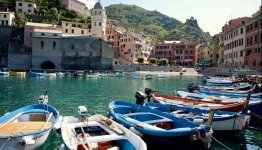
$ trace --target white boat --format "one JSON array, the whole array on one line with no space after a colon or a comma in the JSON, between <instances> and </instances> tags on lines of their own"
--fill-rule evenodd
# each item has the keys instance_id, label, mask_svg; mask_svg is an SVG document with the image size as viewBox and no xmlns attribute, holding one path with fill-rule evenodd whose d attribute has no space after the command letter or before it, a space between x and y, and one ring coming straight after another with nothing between
<instances>
[{"instance_id":1,"label":"white boat","mask_svg":"<svg viewBox=\"0 0 262 150\"><path fill-rule=\"evenodd\" d=\"M131 75L133 79L140 79L141 77L141 75L139 74L134 74L132 75Z\"/></svg>"},{"instance_id":2,"label":"white boat","mask_svg":"<svg viewBox=\"0 0 262 150\"><path fill-rule=\"evenodd\" d=\"M0 118L0 149L8 150L12 150L14 149L19 150L30 149L30 150L39 148L46 140L51 130L59 118L59 113L54 107L47 105L48 98L46 94L39 97L39 104L30 105L16 110L5 115Z\"/></svg>"},{"instance_id":3,"label":"white boat","mask_svg":"<svg viewBox=\"0 0 262 150\"><path fill-rule=\"evenodd\" d=\"M115 77L125 77L125 73L121 72L117 72L115 75Z\"/></svg>"},{"instance_id":4,"label":"white boat","mask_svg":"<svg viewBox=\"0 0 262 150\"><path fill-rule=\"evenodd\" d=\"M161 74L156 76L160 79L170 78L168 77L170 76Z\"/></svg>"},{"instance_id":5,"label":"white boat","mask_svg":"<svg viewBox=\"0 0 262 150\"><path fill-rule=\"evenodd\" d=\"M0 71L0 76L9 76L9 71Z\"/></svg>"},{"instance_id":6,"label":"white boat","mask_svg":"<svg viewBox=\"0 0 262 150\"><path fill-rule=\"evenodd\" d=\"M94 115L87 118L87 109L83 105L78 107L79 118L74 118L76 117L70 116L64 117L61 127L61 132L64 143L60 146L60 150L66 149L75 150L79 149L94 150L94 149L99 150L140 150L146 150L147 146L141 138L126 128L112 120L105 117L101 115Z\"/></svg>"},{"instance_id":7,"label":"white boat","mask_svg":"<svg viewBox=\"0 0 262 150\"><path fill-rule=\"evenodd\" d=\"M60 77L64 77L65 75L66 74L62 72L58 72L57 71L56 76Z\"/></svg>"},{"instance_id":8,"label":"white boat","mask_svg":"<svg viewBox=\"0 0 262 150\"><path fill-rule=\"evenodd\" d=\"M145 77L146 80L153 79L155 77L151 74L146 74Z\"/></svg>"},{"instance_id":9,"label":"white boat","mask_svg":"<svg viewBox=\"0 0 262 150\"><path fill-rule=\"evenodd\" d=\"M90 78L94 79L98 78L98 74L86 74L86 78Z\"/></svg>"},{"instance_id":10,"label":"white boat","mask_svg":"<svg viewBox=\"0 0 262 150\"><path fill-rule=\"evenodd\" d=\"M44 73L44 77L56 77L56 73Z\"/></svg>"}]
</instances>

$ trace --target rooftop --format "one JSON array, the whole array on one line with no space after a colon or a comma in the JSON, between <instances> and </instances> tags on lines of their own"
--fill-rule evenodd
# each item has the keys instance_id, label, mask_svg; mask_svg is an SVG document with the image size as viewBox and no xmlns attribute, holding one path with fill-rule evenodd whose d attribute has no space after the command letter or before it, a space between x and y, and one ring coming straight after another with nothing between
<instances>
[{"instance_id":1,"label":"rooftop","mask_svg":"<svg viewBox=\"0 0 262 150\"><path fill-rule=\"evenodd\" d=\"M45 27L56 27L54 25L50 24L38 23L32 22L28 22L24 25L28 26L32 26Z\"/></svg>"}]
</instances>

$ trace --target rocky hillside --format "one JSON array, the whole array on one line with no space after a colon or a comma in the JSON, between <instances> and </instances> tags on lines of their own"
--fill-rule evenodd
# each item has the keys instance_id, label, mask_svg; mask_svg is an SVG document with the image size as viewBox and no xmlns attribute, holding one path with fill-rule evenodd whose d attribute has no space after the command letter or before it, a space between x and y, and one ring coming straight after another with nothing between
<instances>
[{"instance_id":1,"label":"rocky hillside","mask_svg":"<svg viewBox=\"0 0 262 150\"><path fill-rule=\"evenodd\" d=\"M168 16L164 15L157 11L150 11L134 5L117 4L115 5L111 5L106 7L107 13L108 18L118 20L121 25L126 28L133 29L138 32L142 32L148 35L152 35L155 41L170 40L181 40L181 39L194 41L196 43L210 40L211 37L209 33L205 33L198 25L197 20L192 17L184 23L182 23L176 19Z\"/></svg>"}]
</instances>

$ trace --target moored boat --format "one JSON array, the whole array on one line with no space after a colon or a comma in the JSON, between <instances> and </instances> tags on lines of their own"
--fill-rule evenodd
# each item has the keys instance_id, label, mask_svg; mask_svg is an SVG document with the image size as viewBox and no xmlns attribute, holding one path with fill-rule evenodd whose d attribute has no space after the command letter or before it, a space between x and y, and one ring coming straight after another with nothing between
<instances>
[{"instance_id":1,"label":"moored boat","mask_svg":"<svg viewBox=\"0 0 262 150\"><path fill-rule=\"evenodd\" d=\"M145 77L146 80L149 80L154 78L154 75L150 74L146 74Z\"/></svg>"},{"instance_id":2,"label":"moored boat","mask_svg":"<svg viewBox=\"0 0 262 150\"><path fill-rule=\"evenodd\" d=\"M29 77L39 77L44 76L44 73L38 72L31 72L31 70L28 74Z\"/></svg>"},{"instance_id":3,"label":"moored boat","mask_svg":"<svg viewBox=\"0 0 262 150\"><path fill-rule=\"evenodd\" d=\"M157 146L173 146L172 149L200 149L209 148L211 140L210 140L212 132L211 128L207 126L199 125L195 123L185 120L176 117L170 114L151 109L150 108L123 101L112 101L109 105L109 116L115 120L139 135L143 138L148 145L148 148L151 144ZM150 146L154 149L158 149L159 148Z\"/></svg>"},{"instance_id":4,"label":"moored boat","mask_svg":"<svg viewBox=\"0 0 262 150\"><path fill-rule=\"evenodd\" d=\"M26 72L22 72L10 71L9 74L9 76L21 77L25 77L26 76Z\"/></svg>"},{"instance_id":5,"label":"moored boat","mask_svg":"<svg viewBox=\"0 0 262 150\"><path fill-rule=\"evenodd\" d=\"M60 149L64 149L77 150L82 149L91 150L95 149L102 150L145 150L148 148L147 147L143 140L132 132L121 125L112 120L101 115L93 115L87 118L87 109L83 106L78 106L79 119L72 116L68 116L64 117L61 127L61 132L64 143L60 147Z\"/></svg>"},{"instance_id":6,"label":"moored boat","mask_svg":"<svg viewBox=\"0 0 262 150\"><path fill-rule=\"evenodd\" d=\"M244 106L245 102L246 101L235 101L231 102L227 101L216 101L213 99L205 100L205 99L203 100L188 98L179 97L175 96L171 96L163 94L159 94L155 93L157 94L152 94L153 100L156 103L166 104L179 105L183 105L198 108L216 107L220 107L220 109L218 110L237 112L242 110Z\"/></svg>"},{"instance_id":7,"label":"moored boat","mask_svg":"<svg viewBox=\"0 0 262 150\"><path fill-rule=\"evenodd\" d=\"M213 118L212 123L212 130L217 131L239 131L243 130L249 125L250 117L250 112L248 111L234 112L230 112L216 111ZM190 121L200 124L207 124L207 123L209 116L210 111L209 109L205 109L193 108L181 105L160 104L158 103L146 103L145 105L153 109L159 110L159 111L171 113L173 115L180 118L189 120Z\"/></svg>"},{"instance_id":8,"label":"moored boat","mask_svg":"<svg viewBox=\"0 0 262 150\"><path fill-rule=\"evenodd\" d=\"M125 77L125 73L123 72L116 72L115 77Z\"/></svg>"},{"instance_id":9,"label":"moored boat","mask_svg":"<svg viewBox=\"0 0 262 150\"><path fill-rule=\"evenodd\" d=\"M39 97L39 104L30 105L16 110L5 115L0 118L0 149L36 149L42 145L46 140L51 130L59 118L59 112L53 107L47 104L47 95L43 95Z\"/></svg>"}]
</instances>

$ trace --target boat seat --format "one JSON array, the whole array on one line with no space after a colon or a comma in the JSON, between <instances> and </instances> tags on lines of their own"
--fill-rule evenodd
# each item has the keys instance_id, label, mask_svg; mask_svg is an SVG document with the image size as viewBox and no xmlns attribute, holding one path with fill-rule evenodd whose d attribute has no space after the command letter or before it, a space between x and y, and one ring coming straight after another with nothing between
<instances>
[{"instance_id":1,"label":"boat seat","mask_svg":"<svg viewBox=\"0 0 262 150\"><path fill-rule=\"evenodd\" d=\"M115 141L127 138L125 136L115 135L117 134L113 134L109 135L104 135L89 137L84 140L81 138L80 140L83 140L84 143L87 139L88 143L95 143L104 142L111 141ZM79 143L77 144L81 144L81 143L79 140Z\"/></svg>"},{"instance_id":2,"label":"boat seat","mask_svg":"<svg viewBox=\"0 0 262 150\"><path fill-rule=\"evenodd\" d=\"M0 128L0 136L13 136L15 135L29 133L34 132L45 129L49 128L52 124L52 122L10 122L12 123L7 123L7 124ZM1 123L0 125L1 127Z\"/></svg>"},{"instance_id":3,"label":"boat seat","mask_svg":"<svg viewBox=\"0 0 262 150\"><path fill-rule=\"evenodd\" d=\"M153 114L149 112L139 112L135 113L125 114L124 116L130 117L131 116L144 115Z\"/></svg>"},{"instance_id":4,"label":"boat seat","mask_svg":"<svg viewBox=\"0 0 262 150\"><path fill-rule=\"evenodd\" d=\"M160 122L171 122L173 121L167 118L163 118L165 119L158 119L154 120L144 121L142 122L149 124L154 124Z\"/></svg>"}]
</instances>

